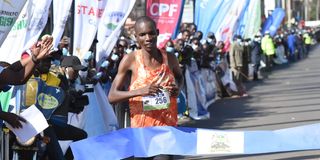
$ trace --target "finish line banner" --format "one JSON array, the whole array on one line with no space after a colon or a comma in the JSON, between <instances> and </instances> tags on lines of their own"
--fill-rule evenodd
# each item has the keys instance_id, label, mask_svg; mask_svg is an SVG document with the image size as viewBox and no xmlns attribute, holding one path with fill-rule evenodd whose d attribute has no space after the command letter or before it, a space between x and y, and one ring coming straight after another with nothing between
<instances>
[{"instance_id":1,"label":"finish line banner","mask_svg":"<svg viewBox=\"0 0 320 160\"><path fill-rule=\"evenodd\" d=\"M161 127L139 128L126 128L103 135L86 139L72 143L71 146L75 159L80 160L84 160L93 159L97 160L114 159L124 159L132 156L139 157L149 157L161 154L171 155L194 156L216 154L255 154L290 151L320 149L320 124L315 124L311 125L308 125L272 131L223 131L208 129L203 129L179 127Z\"/></svg>"}]
</instances>

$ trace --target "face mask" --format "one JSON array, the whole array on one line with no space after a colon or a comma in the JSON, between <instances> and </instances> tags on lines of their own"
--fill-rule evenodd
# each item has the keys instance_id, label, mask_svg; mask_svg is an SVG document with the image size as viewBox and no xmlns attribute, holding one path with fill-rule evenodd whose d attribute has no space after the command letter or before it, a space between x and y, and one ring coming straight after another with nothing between
<instances>
[{"instance_id":1,"label":"face mask","mask_svg":"<svg viewBox=\"0 0 320 160\"><path fill-rule=\"evenodd\" d=\"M100 66L103 68L107 68L109 66L110 62L108 61L104 61Z\"/></svg>"},{"instance_id":2,"label":"face mask","mask_svg":"<svg viewBox=\"0 0 320 160\"><path fill-rule=\"evenodd\" d=\"M133 50L129 48L128 49L127 48L125 52L128 54L132 52Z\"/></svg>"},{"instance_id":3,"label":"face mask","mask_svg":"<svg viewBox=\"0 0 320 160\"><path fill-rule=\"evenodd\" d=\"M237 42L240 43L243 41L241 39L237 39Z\"/></svg>"},{"instance_id":4,"label":"face mask","mask_svg":"<svg viewBox=\"0 0 320 160\"><path fill-rule=\"evenodd\" d=\"M53 60L52 63L53 64L56 66L60 66L60 60Z\"/></svg>"},{"instance_id":5,"label":"face mask","mask_svg":"<svg viewBox=\"0 0 320 160\"><path fill-rule=\"evenodd\" d=\"M172 47L166 47L166 51L169 53L173 53L174 52L174 48Z\"/></svg>"},{"instance_id":6,"label":"face mask","mask_svg":"<svg viewBox=\"0 0 320 160\"><path fill-rule=\"evenodd\" d=\"M64 56L68 56L69 55L69 51L65 48L62 48L62 52Z\"/></svg>"},{"instance_id":7,"label":"face mask","mask_svg":"<svg viewBox=\"0 0 320 160\"><path fill-rule=\"evenodd\" d=\"M207 43L207 40L204 40L204 39L199 42L203 45Z\"/></svg>"},{"instance_id":8,"label":"face mask","mask_svg":"<svg viewBox=\"0 0 320 160\"><path fill-rule=\"evenodd\" d=\"M111 59L113 61L117 61L119 58L119 56L115 54L112 54Z\"/></svg>"},{"instance_id":9,"label":"face mask","mask_svg":"<svg viewBox=\"0 0 320 160\"><path fill-rule=\"evenodd\" d=\"M92 51L88 51L84 56L84 60L87 61L91 60L93 57L93 52Z\"/></svg>"},{"instance_id":10,"label":"face mask","mask_svg":"<svg viewBox=\"0 0 320 160\"><path fill-rule=\"evenodd\" d=\"M194 44L192 44L192 46L193 50L197 50L198 49L198 45Z\"/></svg>"},{"instance_id":11,"label":"face mask","mask_svg":"<svg viewBox=\"0 0 320 160\"><path fill-rule=\"evenodd\" d=\"M79 76L83 78L86 78L88 73L87 71L81 71L80 69L79 74Z\"/></svg>"},{"instance_id":12,"label":"face mask","mask_svg":"<svg viewBox=\"0 0 320 160\"><path fill-rule=\"evenodd\" d=\"M188 42L184 42L184 43L183 47L189 45L189 43Z\"/></svg>"},{"instance_id":13,"label":"face mask","mask_svg":"<svg viewBox=\"0 0 320 160\"><path fill-rule=\"evenodd\" d=\"M179 57L179 53L177 52L175 52L175 56L178 58Z\"/></svg>"}]
</instances>

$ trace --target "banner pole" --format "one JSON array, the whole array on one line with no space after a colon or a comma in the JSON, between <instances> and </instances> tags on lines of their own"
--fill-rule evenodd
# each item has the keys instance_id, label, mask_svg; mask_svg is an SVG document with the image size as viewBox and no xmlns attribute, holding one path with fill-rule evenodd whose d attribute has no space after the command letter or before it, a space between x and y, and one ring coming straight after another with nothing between
<instances>
[{"instance_id":1,"label":"banner pole","mask_svg":"<svg viewBox=\"0 0 320 160\"><path fill-rule=\"evenodd\" d=\"M70 22L71 20L70 25L71 23L70 30L70 40L71 38L70 43L69 50L72 56L73 54L74 38L74 24L75 8L75 1L72 1L71 9L71 13Z\"/></svg>"}]
</instances>

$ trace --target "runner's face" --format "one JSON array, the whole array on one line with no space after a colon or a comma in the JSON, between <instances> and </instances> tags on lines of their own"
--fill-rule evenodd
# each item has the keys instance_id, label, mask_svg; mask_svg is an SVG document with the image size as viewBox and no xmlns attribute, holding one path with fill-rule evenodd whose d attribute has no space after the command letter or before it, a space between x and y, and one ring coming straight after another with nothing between
<instances>
[{"instance_id":1,"label":"runner's face","mask_svg":"<svg viewBox=\"0 0 320 160\"><path fill-rule=\"evenodd\" d=\"M136 29L136 36L138 44L142 47L141 48L147 51L149 51L153 50L157 48L157 38L158 32L155 26L150 22L141 22Z\"/></svg>"}]
</instances>

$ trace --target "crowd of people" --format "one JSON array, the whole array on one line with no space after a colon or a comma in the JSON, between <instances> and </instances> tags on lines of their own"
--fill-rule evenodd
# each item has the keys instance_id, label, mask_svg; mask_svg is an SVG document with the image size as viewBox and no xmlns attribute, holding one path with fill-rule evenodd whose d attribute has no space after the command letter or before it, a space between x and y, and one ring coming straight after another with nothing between
<instances>
[{"instance_id":1,"label":"crowd of people","mask_svg":"<svg viewBox=\"0 0 320 160\"><path fill-rule=\"evenodd\" d=\"M293 27L290 29L280 29L273 35L267 30L262 33L262 31L257 32L254 37L245 39L239 35L234 35L231 43L230 48L226 48L223 41L217 41L214 33L210 32L205 35L197 29L195 24L182 23L180 28L180 32L176 39L170 39L162 49L168 53L173 55L178 59L179 65L184 76L187 68L191 69L191 66L196 66L196 70L209 70L213 71L214 82L216 95L216 98L233 97L243 97L248 96L245 86L242 82L257 81L262 78L261 74L267 74L272 70L273 66L295 62L308 56L310 47L314 40L314 29L310 28L303 28ZM120 61L125 55L129 55L135 51L141 49L140 44L136 42L134 30L125 31L110 55L107 59L101 66L101 72L107 77L102 79L104 79L107 94L111 85L118 70ZM187 92L186 85L181 89L185 93ZM188 115L188 107L183 114ZM130 79L127 79L127 87L130 83Z\"/></svg>"},{"instance_id":2,"label":"crowd of people","mask_svg":"<svg viewBox=\"0 0 320 160\"><path fill-rule=\"evenodd\" d=\"M313 30L309 28L302 29L294 28L287 30L279 30L273 37L268 30L263 33L259 32L251 39L245 39L239 35L234 35L230 47L226 47L223 41L217 41L214 33L210 32L205 35L193 24L183 23L180 28L180 32L176 39L167 40L165 48L157 49L157 38L158 34L155 22L147 17L140 17L132 29L125 30L109 55L103 62L96 63L94 58L95 46L98 41L94 41L91 48L85 55L82 61L70 52L70 37L63 37L57 50L52 50L52 36L45 36L28 51L22 53L21 60L11 65L1 63L0 72L0 87L4 93L8 85L15 85L13 90L22 90L24 94L22 109L26 108L33 104L37 104L40 108L51 103L43 101L37 102L35 94L40 94L27 87L34 85L34 81L43 85L42 93L47 94L50 89L61 89L61 95L53 95L58 102L51 109L45 111L47 120L50 125L35 141L46 142L46 149L37 153L39 157L47 157L51 159L73 159L70 147L64 155L57 140L70 140L77 141L87 137L87 133L83 130L67 123L68 113L80 114L85 106L89 104L88 97L82 94L90 90L84 84L95 84L100 83L103 88L110 103L115 104L120 103L129 108L130 114L131 127L166 126L178 126L178 96L180 92L187 92L188 86L184 77L187 69L201 70L205 69L212 71L207 76L212 77L215 88L216 98L233 97L243 97L248 96L244 83L251 80L256 81L261 79L261 73L272 71L273 66L297 61L308 56L313 39ZM13 127L19 128L25 120L16 114L1 111L0 118ZM18 151L20 159L29 159L34 156L34 152L28 151ZM188 106L179 113L188 116Z\"/></svg>"}]
</instances>

